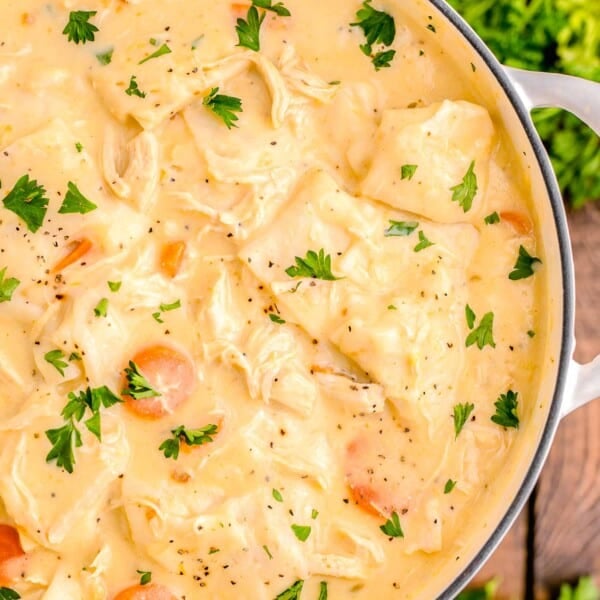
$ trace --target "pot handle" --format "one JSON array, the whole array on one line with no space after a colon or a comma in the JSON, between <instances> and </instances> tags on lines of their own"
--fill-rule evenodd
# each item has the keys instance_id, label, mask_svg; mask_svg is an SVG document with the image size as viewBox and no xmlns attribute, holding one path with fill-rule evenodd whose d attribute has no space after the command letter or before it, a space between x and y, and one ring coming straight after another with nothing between
<instances>
[{"instance_id":1,"label":"pot handle","mask_svg":"<svg viewBox=\"0 0 600 600\"><path fill-rule=\"evenodd\" d=\"M600 397L600 355L589 363L582 365L572 360L567 377L571 380L567 385L567 392L561 410L561 419L571 412L593 400Z\"/></svg>"},{"instance_id":2,"label":"pot handle","mask_svg":"<svg viewBox=\"0 0 600 600\"><path fill-rule=\"evenodd\" d=\"M600 136L600 83L593 82L582 78L561 74L529 71L510 67L503 68L513 83L516 90L528 110L544 107L558 107L563 108L574 114L587 124Z\"/></svg>"}]
</instances>

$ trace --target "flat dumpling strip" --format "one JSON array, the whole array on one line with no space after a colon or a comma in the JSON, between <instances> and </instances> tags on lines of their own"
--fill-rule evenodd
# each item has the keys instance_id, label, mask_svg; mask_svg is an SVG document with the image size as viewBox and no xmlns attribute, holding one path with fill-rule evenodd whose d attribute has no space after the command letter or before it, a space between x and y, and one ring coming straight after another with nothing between
<instances>
[{"instance_id":1,"label":"flat dumpling strip","mask_svg":"<svg viewBox=\"0 0 600 600\"><path fill-rule=\"evenodd\" d=\"M434 427L446 421L454 401L456 384L463 366L466 331L464 312L467 297L466 272L477 243L478 233L469 225L440 225L422 221L417 226L434 245L416 253L415 248L419 241L416 230L407 237L384 237L390 221L411 221L415 217L392 211L346 194L328 175L318 171L302 181L289 205L267 229L260 232L239 254L261 281L270 285L279 303L316 339L330 340L362 368L373 381L383 386L387 397L408 416L423 417ZM310 250L317 252L321 250L331 257L333 275L340 279L334 281L289 277L284 271Z\"/></svg>"},{"instance_id":2,"label":"flat dumpling strip","mask_svg":"<svg viewBox=\"0 0 600 600\"><path fill-rule=\"evenodd\" d=\"M486 108L468 102L446 100L423 108L384 110L381 123L374 140L372 161L360 189L364 195L385 202L393 207L411 212L441 223L470 222L479 217L484 209L490 156L495 130ZM452 187L460 185L473 161L478 190L467 214L457 201L452 201ZM416 166L415 174L402 176L402 167L408 165Z\"/></svg>"}]
</instances>

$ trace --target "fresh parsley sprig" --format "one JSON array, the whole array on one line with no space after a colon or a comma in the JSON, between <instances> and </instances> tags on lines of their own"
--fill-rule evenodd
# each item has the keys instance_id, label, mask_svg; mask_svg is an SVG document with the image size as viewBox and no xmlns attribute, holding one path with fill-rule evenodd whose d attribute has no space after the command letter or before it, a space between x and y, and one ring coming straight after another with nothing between
<instances>
[{"instance_id":1,"label":"fresh parsley sprig","mask_svg":"<svg viewBox=\"0 0 600 600\"><path fill-rule=\"evenodd\" d=\"M139 574L140 574L140 585L144 586L152 582L152 572L148 571L138 570L135 571Z\"/></svg>"},{"instance_id":2,"label":"fresh parsley sprig","mask_svg":"<svg viewBox=\"0 0 600 600\"><path fill-rule=\"evenodd\" d=\"M183 425L171 430L172 438L167 439L159 446L159 450L163 452L166 458L173 458L175 461L178 458L181 444L189 446L197 446L212 442L214 440L213 436L217 434L219 429L217 424L210 424L198 429L188 429Z\"/></svg>"},{"instance_id":3,"label":"fresh parsley sprig","mask_svg":"<svg viewBox=\"0 0 600 600\"><path fill-rule=\"evenodd\" d=\"M3 200L3 203L6 208L21 218L26 224L29 230L33 233L37 232L42 225L47 211L48 201L45 188L38 184L37 180L31 180L28 174L25 174L17 181L12 189Z\"/></svg>"},{"instance_id":4,"label":"fresh parsley sprig","mask_svg":"<svg viewBox=\"0 0 600 600\"><path fill-rule=\"evenodd\" d=\"M468 402L463 404L458 404L453 407L453 415L455 434L455 440L462 430L468 419L475 408L474 404Z\"/></svg>"},{"instance_id":5,"label":"fresh parsley sprig","mask_svg":"<svg viewBox=\"0 0 600 600\"><path fill-rule=\"evenodd\" d=\"M141 65L153 59L158 58L164 55L172 53L172 51L169 46L164 42L157 50L141 60L138 64Z\"/></svg>"},{"instance_id":6,"label":"fresh parsley sprig","mask_svg":"<svg viewBox=\"0 0 600 600\"><path fill-rule=\"evenodd\" d=\"M137 82L137 76L132 75L130 79L129 85L125 92L128 96L136 96L143 99L146 97L146 93L140 90L139 86Z\"/></svg>"},{"instance_id":7,"label":"fresh parsley sprig","mask_svg":"<svg viewBox=\"0 0 600 600\"><path fill-rule=\"evenodd\" d=\"M257 7L274 12L279 16L291 16L290 11L284 6L282 2L277 2L276 4L272 4L272 0L252 0L252 4Z\"/></svg>"},{"instance_id":8,"label":"fresh parsley sprig","mask_svg":"<svg viewBox=\"0 0 600 600\"><path fill-rule=\"evenodd\" d=\"M453 192L452 201L458 202L465 213L471 209L473 201L478 190L477 178L474 171L475 161L472 161L466 173L463 178L461 183L449 189Z\"/></svg>"},{"instance_id":9,"label":"fresh parsley sprig","mask_svg":"<svg viewBox=\"0 0 600 600\"><path fill-rule=\"evenodd\" d=\"M494 423L507 428L519 428L519 418L517 414L518 398L518 393L511 390L508 390L506 394L500 394L500 395L495 403L496 413L490 418Z\"/></svg>"},{"instance_id":10,"label":"fresh parsley sprig","mask_svg":"<svg viewBox=\"0 0 600 600\"><path fill-rule=\"evenodd\" d=\"M76 45L80 43L84 44L95 39L95 33L100 30L93 24L89 22L90 18L96 15L98 11L72 11L69 16L69 20L62 33L67 36L69 42L73 41Z\"/></svg>"},{"instance_id":11,"label":"fresh parsley sprig","mask_svg":"<svg viewBox=\"0 0 600 600\"><path fill-rule=\"evenodd\" d=\"M387 520L385 524L380 526L380 530L388 537L398 537L403 538L404 534L401 526L398 514L394 511L391 516L391 518Z\"/></svg>"},{"instance_id":12,"label":"fresh parsley sprig","mask_svg":"<svg viewBox=\"0 0 600 600\"><path fill-rule=\"evenodd\" d=\"M423 231L418 232L419 239L419 243L415 246L413 250L417 253L435 244L428 239Z\"/></svg>"},{"instance_id":13,"label":"fresh parsley sprig","mask_svg":"<svg viewBox=\"0 0 600 600\"><path fill-rule=\"evenodd\" d=\"M513 269L508 276L510 280L518 280L530 277L535 273L533 267L535 263L541 263L542 261L537 257L530 255L523 245L520 245L518 257Z\"/></svg>"},{"instance_id":14,"label":"fresh parsley sprig","mask_svg":"<svg viewBox=\"0 0 600 600\"><path fill-rule=\"evenodd\" d=\"M371 0L366 0L356 14L357 21L350 24L353 27L358 27L362 29L367 43L360 45L360 49L365 55L370 57L376 70L391 66L391 62L396 54L395 50L387 49L394 42L396 31L394 18L386 12L374 9L371 5ZM372 46L378 43L384 48L374 54Z\"/></svg>"},{"instance_id":15,"label":"fresh parsley sprig","mask_svg":"<svg viewBox=\"0 0 600 600\"><path fill-rule=\"evenodd\" d=\"M245 47L257 52L260 50L260 28L266 16L266 12L259 13L256 7L253 5L248 8L246 19L238 18L237 23L235 28L238 35L238 42L237 46Z\"/></svg>"},{"instance_id":16,"label":"fresh parsley sprig","mask_svg":"<svg viewBox=\"0 0 600 600\"><path fill-rule=\"evenodd\" d=\"M389 226L384 232L384 237L399 237L408 236L415 231L419 227L419 223L415 221L399 221L389 220Z\"/></svg>"},{"instance_id":17,"label":"fresh parsley sprig","mask_svg":"<svg viewBox=\"0 0 600 600\"><path fill-rule=\"evenodd\" d=\"M64 369L68 367L68 363L64 361L65 355L61 349L57 349L47 352L44 356L44 360L50 364L64 377Z\"/></svg>"},{"instance_id":18,"label":"fresh parsley sprig","mask_svg":"<svg viewBox=\"0 0 600 600\"><path fill-rule=\"evenodd\" d=\"M122 390L122 394L130 397L135 400L155 397L159 397L162 395L153 388L143 374L139 371L139 367L132 361L129 361L129 366L124 369L127 386Z\"/></svg>"},{"instance_id":19,"label":"fresh parsley sprig","mask_svg":"<svg viewBox=\"0 0 600 600\"><path fill-rule=\"evenodd\" d=\"M21 597L19 593L14 590L10 588L4 587L0 587L0 600L19 600Z\"/></svg>"},{"instance_id":20,"label":"fresh parsley sprig","mask_svg":"<svg viewBox=\"0 0 600 600\"><path fill-rule=\"evenodd\" d=\"M68 184L68 189L63 202L58 212L61 214L69 214L73 213L86 214L96 209L97 205L87 199L73 182L69 181Z\"/></svg>"},{"instance_id":21,"label":"fresh parsley sprig","mask_svg":"<svg viewBox=\"0 0 600 600\"><path fill-rule=\"evenodd\" d=\"M231 96L218 94L219 88L217 87L211 89L208 95L203 98L203 105L210 109L214 113L223 120L228 129L237 126L236 122L239 118L236 113L243 112L242 103L241 99Z\"/></svg>"},{"instance_id":22,"label":"fresh parsley sprig","mask_svg":"<svg viewBox=\"0 0 600 600\"><path fill-rule=\"evenodd\" d=\"M296 264L288 267L285 271L288 276L293 278L304 277L310 277L312 278L331 281L341 279L334 276L331 270L331 255L326 255L322 247L318 253L312 250L307 251L305 258L295 257Z\"/></svg>"},{"instance_id":23,"label":"fresh parsley sprig","mask_svg":"<svg viewBox=\"0 0 600 600\"><path fill-rule=\"evenodd\" d=\"M466 339L466 347L469 347L475 343L481 351L486 345L488 345L495 349L495 342L493 336L493 332L494 312L487 312L482 318L479 325L475 328L476 315L468 304L467 304L465 310L467 325L471 331Z\"/></svg>"},{"instance_id":24,"label":"fresh parsley sprig","mask_svg":"<svg viewBox=\"0 0 600 600\"><path fill-rule=\"evenodd\" d=\"M13 277L5 278L7 269L7 267L0 270L0 303L7 302L11 300L13 295L17 288L20 284L20 280Z\"/></svg>"}]
</instances>

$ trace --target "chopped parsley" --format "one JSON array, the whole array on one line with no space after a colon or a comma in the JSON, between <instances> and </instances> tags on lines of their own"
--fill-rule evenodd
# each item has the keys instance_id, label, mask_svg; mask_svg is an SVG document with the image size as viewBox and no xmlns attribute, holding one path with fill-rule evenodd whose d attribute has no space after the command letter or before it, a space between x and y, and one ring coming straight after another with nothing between
<instances>
[{"instance_id":1,"label":"chopped parsley","mask_svg":"<svg viewBox=\"0 0 600 600\"><path fill-rule=\"evenodd\" d=\"M300 595L303 588L304 580L298 580L292 584L292 585L282 592L276 596L274 600L300 600Z\"/></svg>"},{"instance_id":2,"label":"chopped parsley","mask_svg":"<svg viewBox=\"0 0 600 600\"><path fill-rule=\"evenodd\" d=\"M452 492L455 487L457 483L457 482L451 479L448 479L444 487L444 494L448 494Z\"/></svg>"},{"instance_id":3,"label":"chopped parsley","mask_svg":"<svg viewBox=\"0 0 600 600\"><path fill-rule=\"evenodd\" d=\"M477 178L474 171L475 161L472 161L466 173L463 178L461 183L449 189L453 192L452 201L458 202L465 213L471 209L473 201L478 189Z\"/></svg>"},{"instance_id":4,"label":"chopped parsley","mask_svg":"<svg viewBox=\"0 0 600 600\"><path fill-rule=\"evenodd\" d=\"M394 511L391 516L391 518L387 520L385 524L380 526L380 530L388 537L398 537L403 538L404 534L402 530L398 514Z\"/></svg>"},{"instance_id":5,"label":"chopped parsley","mask_svg":"<svg viewBox=\"0 0 600 600\"><path fill-rule=\"evenodd\" d=\"M151 60L162 56L171 53L172 51L166 43L163 43L157 50L140 61L138 64L141 65Z\"/></svg>"},{"instance_id":6,"label":"chopped parsley","mask_svg":"<svg viewBox=\"0 0 600 600\"><path fill-rule=\"evenodd\" d=\"M528 329L527 334L530 338L534 338L536 334L534 330L529 330Z\"/></svg>"},{"instance_id":7,"label":"chopped parsley","mask_svg":"<svg viewBox=\"0 0 600 600\"><path fill-rule=\"evenodd\" d=\"M490 225L495 224L500 222L500 217L498 213L497 212L493 212L484 218L484 220L485 224Z\"/></svg>"},{"instance_id":8,"label":"chopped parsley","mask_svg":"<svg viewBox=\"0 0 600 600\"><path fill-rule=\"evenodd\" d=\"M389 226L384 232L384 237L397 237L408 236L415 231L419 227L419 223L415 221L399 221L389 220Z\"/></svg>"},{"instance_id":9,"label":"chopped parsley","mask_svg":"<svg viewBox=\"0 0 600 600\"><path fill-rule=\"evenodd\" d=\"M401 178L402 180L406 179L411 180L415 174L418 167L418 165L412 164L406 164L401 166Z\"/></svg>"},{"instance_id":10,"label":"chopped parsley","mask_svg":"<svg viewBox=\"0 0 600 600\"><path fill-rule=\"evenodd\" d=\"M123 401L105 386L99 388L87 389L78 393L71 392L68 396L69 401L61 413L66 423L60 428L48 430L45 433L52 446L52 448L45 458L48 463L55 459L58 468L64 468L68 473L72 473L75 462L74 449L82 446L81 434L74 422L81 422L87 412L91 411L92 415L83 423L88 430L101 441L101 424L100 407L108 408Z\"/></svg>"},{"instance_id":11,"label":"chopped parsley","mask_svg":"<svg viewBox=\"0 0 600 600\"><path fill-rule=\"evenodd\" d=\"M350 24L353 27L358 27L362 29L367 43L360 45L360 49L365 55L370 57L376 70L389 66L395 55L395 50L385 49L393 44L395 37L396 31L394 18L386 12L374 9L371 5L371 0L366 0L356 14L357 21ZM373 54L373 45L378 44L384 48Z\"/></svg>"},{"instance_id":12,"label":"chopped parsley","mask_svg":"<svg viewBox=\"0 0 600 600\"><path fill-rule=\"evenodd\" d=\"M0 587L0 600L19 600L21 597L19 593L14 590L10 588L4 587Z\"/></svg>"},{"instance_id":13,"label":"chopped parsley","mask_svg":"<svg viewBox=\"0 0 600 600\"><path fill-rule=\"evenodd\" d=\"M284 324L287 322L283 319L278 315L274 313L269 313L269 317L271 321L277 324Z\"/></svg>"},{"instance_id":14,"label":"chopped parsley","mask_svg":"<svg viewBox=\"0 0 600 600\"><path fill-rule=\"evenodd\" d=\"M271 561L274 558L269 550L268 546L265 544L264 546L263 544L263 549Z\"/></svg>"},{"instance_id":15,"label":"chopped parsley","mask_svg":"<svg viewBox=\"0 0 600 600\"><path fill-rule=\"evenodd\" d=\"M476 344L481 351L486 345L488 345L495 349L495 344L493 336L493 330L494 312L487 312L482 318L479 325L475 328L474 327L476 316L467 304L466 315L467 323L471 331L466 339L466 347Z\"/></svg>"},{"instance_id":16,"label":"chopped parsley","mask_svg":"<svg viewBox=\"0 0 600 600\"><path fill-rule=\"evenodd\" d=\"M5 278L7 267L0 270L0 303L7 302L11 300L13 295L17 288L20 284L20 280L13 277Z\"/></svg>"},{"instance_id":17,"label":"chopped parsley","mask_svg":"<svg viewBox=\"0 0 600 600\"><path fill-rule=\"evenodd\" d=\"M62 33L67 36L68 41L77 44L81 43L84 44L95 39L95 32L100 31L95 25L89 22L90 18L96 15L98 11L72 11L69 16L69 20Z\"/></svg>"},{"instance_id":18,"label":"chopped parsley","mask_svg":"<svg viewBox=\"0 0 600 600\"><path fill-rule=\"evenodd\" d=\"M327 600L328 598L328 585L326 581L321 581L319 585L319 593L318 600Z\"/></svg>"},{"instance_id":19,"label":"chopped parsley","mask_svg":"<svg viewBox=\"0 0 600 600\"><path fill-rule=\"evenodd\" d=\"M94 313L96 317L107 317L107 313L109 302L110 301L106 298L102 298L94 309Z\"/></svg>"},{"instance_id":20,"label":"chopped parsley","mask_svg":"<svg viewBox=\"0 0 600 600\"><path fill-rule=\"evenodd\" d=\"M419 242L414 248L414 252L419 252L429 247L434 245L434 243L429 240L428 240L423 231L419 231L418 236L419 234Z\"/></svg>"},{"instance_id":21,"label":"chopped parsley","mask_svg":"<svg viewBox=\"0 0 600 600\"><path fill-rule=\"evenodd\" d=\"M133 74L130 79L129 85L125 92L128 96L136 96L142 99L146 97L146 93L140 90L137 81L137 77Z\"/></svg>"},{"instance_id":22,"label":"chopped parsley","mask_svg":"<svg viewBox=\"0 0 600 600\"><path fill-rule=\"evenodd\" d=\"M82 359L81 355L77 352L73 352L69 355L68 360L69 362L76 361L81 361Z\"/></svg>"},{"instance_id":23,"label":"chopped parsley","mask_svg":"<svg viewBox=\"0 0 600 600\"><path fill-rule=\"evenodd\" d=\"M159 450L163 452L165 457L177 460L180 452L180 446L182 443L188 446L197 446L212 442L213 438L212 436L218 433L218 426L215 424L210 424L198 429L188 429L183 425L171 430L172 438L167 439L159 446Z\"/></svg>"},{"instance_id":24,"label":"chopped parsley","mask_svg":"<svg viewBox=\"0 0 600 600\"><path fill-rule=\"evenodd\" d=\"M278 502L283 502L283 498L281 492L278 490L274 488L273 487L272 494L273 498Z\"/></svg>"},{"instance_id":25,"label":"chopped parsley","mask_svg":"<svg viewBox=\"0 0 600 600\"><path fill-rule=\"evenodd\" d=\"M511 390L508 390L506 394L500 394L500 395L495 403L496 413L490 418L494 423L507 428L519 428L519 418L517 414L518 397L518 393Z\"/></svg>"},{"instance_id":26,"label":"chopped parsley","mask_svg":"<svg viewBox=\"0 0 600 600\"><path fill-rule=\"evenodd\" d=\"M44 355L44 360L50 364L64 377L64 369L68 367L68 363L64 361L65 355L60 349L56 349L48 352Z\"/></svg>"},{"instance_id":27,"label":"chopped parsley","mask_svg":"<svg viewBox=\"0 0 600 600\"><path fill-rule=\"evenodd\" d=\"M164 323L164 321L161 317L162 312L154 312L153 314L152 312L152 317L160 324Z\"/></svg>"},{"instance_id":28,"label":"chopped parsley","mask_svg":"<svg viewBox=\"0 0 600 600\"><path fill-rule=\"evenodd\" d=\"M38 184L36 180L30 180L29 175L25 174L16 182L13 188L3 200L4 206L22 219L26 224L29 230L33 233L37 232L42 225L47 211L48 201L45 188Z\"/></svg>"},{"instance_id":29,"label":"chopped parsley","mask_svg":"<svg viewBox=\"0 0 600 600\"><path fill-rule=\"evenodd\" d=\"M473 403L456 404L453 409L453 415L455 434L455 438L457 438L474 409L475 407Z\"/></svg>"},{"instance_id":30,"label":"chopped parsley","mask_svg":"<svg viewBox=\"0 0 600 600\"><path fill-rule=\"evenodd\" d=\"M302 277L309 277L324 280L332 281L340 279L332 275L331 266L331 255L325 255L324 249L322 247L318 253L309 249L305 258L295 257L296 265L288 267L285 271L288 276L293 278Z\"/></svg>"},{"instance_id":31,"label":"chopped parsley","mask_svg":"<svg viewBox=\"0 0 600 600\"><path fill-rule=\"evenodd\" d=\"M276 4L272 4L272 0L252 0L252 4L257 7L274 12L279 16L291 16L290 11L284 6L282 2L277 2Z\"/></svg>"},{"instance_id":32,"label":"chopped parsley","mask_svg":"<svg viewBox=\"0 0 600 600\"><path fill-rule=\"evenodd\" d=\"M68 189L63 202L58 212L61 214L71 214L75 213L84 214L88 213L96 209L97 205L88 200L80 191L75 183L68 181Z\"/></svg>"},{"instance_id":33,"label":"chopped parsley","mask_svg":"<svg viewBox=\"0 0 600 600\"><path fill-rule=\"evenodd\" d=\"M115 293L119 291L122 285L122 281L115 282L111 281L107 282L109 288L111 292Z\"/></svg>"},{"instance_id":34,"label":"chopped parsley","mask_svg":"<svg viewBox=\"0 0 600 600\"><path fill-rule=\"evenodd\" d=\"M137 573L140 574L140 585L144 586L152 582L152 574L150 571L136 570Z\"/></svg>"},{"instance_id":35,"label":"chopped parsley","mask_svg":"<svg viewBox=\"0 0 600 600\"><path fill-rule=\"evenodd\" d=\"M246 19L238 18L237 23L235 28L238 35L238 42L237 46L245 47L258 52L260 49L260 28L267 13L263 12L259 17L259 13L256 7L253 5L249 7L247 14Z\"/></svg>"},{"instance_id":36,"label":"chopped parsley","mask_svg":"<svg viewBox=\"0 0 600 600\"><path fill-rule=\"evenodd\" d=\"M216 115L222 119L228 129L237 126L236 122L239 118L236 113L243 112L242 103L241 99L235 97L218 94L219 87L211 88L209 93L203 100L203 105L210 109Z\"/></svg>"},{"instance_id":37,"label":"chopped parsley","mask_svg":"<svg viewBox=\"0 0 600 600\"><path fill-rule=\"evenodd\" d=\"M533 264L543 262L538 258L530 255L524 246L520 245L518 258L514 266L514 270L509 273L509 279L514 280L518 280L530 277L534 274Z\"/></svg>"},{"instance_id":38,"label":"chopped parsley","mask_svg":"<svg viewBox=\"0 0 600 600\"><path fill-rule=\"evenodd\" d=\"M161 397L160 393L153 389L149 382L139 370L138 366L133 361L129 361L129 366L124 370L127 383L127 387L122 390L122 394L130 397L135 400L156 397Z\"/></svg>"},{"instance_id":39,"label":"chopped parsley","mask_svg":"<svg viewBox=\"0 0 600 600\"><path fill-rule=\"evenodd\" d=\"M181 308L181 300L177 299L177 300L169 304L165 303L161 303L160 306L160 310L164 312L172 311Z\"/></svg>"},{"instance_id":40,"label":"chopped parsley","mask_svg":"<svg viewBox=\"0 0 600 600\"><path fill-rule=\"evenodd\" d=\"M306 526L302 525L292 524L291 528L294 533L296 537L299 541L304 542L307 540L311 533L312 528L310 526Z\"/></svg>"},{"instance_id":41,"label":"chopped parsley","mask_svg":"<svg viewBox=\"0 0 600 600\"><path fill-rule=\"evenodd\" d=\"M311 512L311 517L313 520L317 519L318 515L319 515L319 511L313 508Z\"/></svg>"},{"instance_id":42,"label":"chopped parsley","mask_svg":"<svg viewBox=\"0 0 600 600\"><path fill-rule=\"evenodd\" d=\"M80 153L82 152L84 148L82 144L80 142L76 142L75 145L76 150L79 154Z\"/></svg>"},{"instance_id":43,"label":"chopped parsley","mask_svg":"<svg viewBox=\"0 0 600 600\"><path fill-rule=\"evenodd\" d=\"M105 66L111 63L114 51L114 48L110 48L104 52L96 54L96 57L98 61L101 65Z\"/></svg>"}]
</instances>

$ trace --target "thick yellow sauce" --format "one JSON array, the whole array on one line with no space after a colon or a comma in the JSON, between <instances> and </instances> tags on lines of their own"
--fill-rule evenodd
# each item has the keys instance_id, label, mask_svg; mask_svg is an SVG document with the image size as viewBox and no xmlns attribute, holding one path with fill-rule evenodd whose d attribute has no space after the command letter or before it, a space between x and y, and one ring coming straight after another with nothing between
<instances>
[{"instance_id":1,"label":"thick yellow sauce","mask_svg":"<svg viewBox=\"0 0 600 600\"><path fill-rule=\"evenodd\" d=\"M359 48L365 36L353 23L361 4L340 0L284 0L291 17L268 13L260 31L261 52L237 47L236 18L246 16L247 7L201 0L5 0L0 7L0 175L3 199L25 173L45 187L49 205L42 227L33 234L19 216L0 205L0 268L21 283L0 308L0 523L17 529L24 555L0 564L4 584L28 599L110 599L139 581L141 570L180 599L274 598L296 581L305 580L302 598L317 598L323 581L331 598L422 598L433 568L460 560L468 535L485 520L484 496L494 486L514 437L523 434L536 392L534 375L540 322L535 281L544 275L510 281L521 244L535 257L536 245L520 168L500 128L439 44L431 21L412 21L393 0L374 5L395 18L394 61L378 72ZM80 420L81 446L75 448L72 474L47 458L52 446L46 432L63 426L68 393L105 386L120 394L126 366L142 350L158 345L176 350L192 372L144 373L164 400L179 386L184 400L157 418L144 418L120 403L101 410L101 441ZM176 427L198 428L217 425L213 440L173 458L158 449ZM333 281L291 276L286 271L310 250L330 256ZM62 33L72 10L95 10L96 41L76 45ZM202 101L213 88L243 101L236 127L229 129ZM520 431L492 423L496 400L510 389L518 393ZM476 313L475 326L492 311L494 346L468 345L467 304ZM85 214L59 214L70 181L98 208ZM468 212L451 198L473 160L478 189ZM455 431L454 406L467 403L475 405L458 436ZM385 236L391 221L419 223L408 236ZM166 269L163 254L170 243L184 249L181 263ZM388 537L379 527L396 514L404 537ZM64 375L44 357L54 349L62 351ZM139 64L164 43L172 52ZM133 75L144 97L126 93ZM417 165L412 178L400 176L402 165ZM96 56L111 50L112 62L102 65ZM483 219L496 211L501 221L488 225ZM424 237L434 244L415 252ZM83 254L67 266L73 250ZM107 282L122 282L114 292Z\"/></svg>"}]
</instances>

